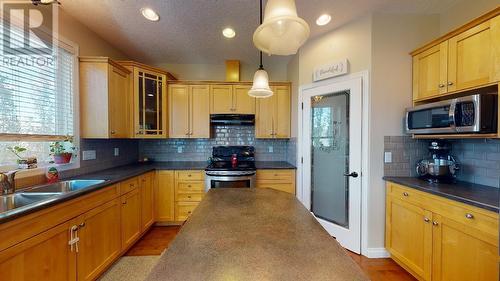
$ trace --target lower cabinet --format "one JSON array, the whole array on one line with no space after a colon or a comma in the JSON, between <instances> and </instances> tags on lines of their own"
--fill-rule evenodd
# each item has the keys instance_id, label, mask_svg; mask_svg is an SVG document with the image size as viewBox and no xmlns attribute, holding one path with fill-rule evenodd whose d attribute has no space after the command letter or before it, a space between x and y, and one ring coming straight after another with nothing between
<instances>
[{"instance_id":1,"label":"lower cabinet","mask_svg":"<svg viewBox=\"0 0 500 281\"><path fill-rule=\"evenodd\" d=\"M140 194L139 189L135 189L121 196L121 241L122 251L128 248L141 236L141 205Z\"/></svg>"},{"instance_id":2,"label":"lower cabinet","mask_svg":"<svg viewBox=\"0 0 500 281\"><path fill-rule=\"evenodd\" d=\"M148 229L155 221L154 214L154 203L153 199L154 179L154 174L155 173L151 172L146 174L139 177L139 183L141 202L141 230L144 231Z\"/></svg>"},{"instance_id":3,"label":"lower cabinet","mask_svg":"<svg viewBox=\"0 0 500 281\"><path fill-rule=\"evenodd\" d=\"M0 279L8 281L36 281L40 280L61 281L72 281L76 280L76 249L68 247L68 241L70 241L70 229L74 224L74 220L61 224L50 229L5 250L0 253Z\"/></svg>"},{"instance_id":4,"label":"lower cabinet","mask_svg":"<svg viewBox=\"0 0 500 281\"><path fill-rule=\"evenodd\" d=\"M498 214L457 202L442 198L389 182L387 186L386 221L386 247L391 254L392 258L420 280L444 281L479 280L499 280Z\"/></svg>"},{"instance_id":5,"label":"lower cabinet","mask_svg":"<svg viewBox=\"0 0 500 281\"><path fill-rule=\"evenodd\" d=\"M78 245L77 262L78 280L95 280L116 258L120 256L121 248L120 238L120 200L117 198L86 213L77 219L78 234L79 240Z\"/></svg>"},{"instance_id":6,"label":"lower cabinet","mask_svg":"<svg viewBox=\"0 0 500 281\"><path fill-rule=\"evenodd\" d=\"M156 220L158 222L171 222L175 220L175 210L174 206L175 202L174 197L174 189L175 182L174 180L175 176L174 171L157 171L157 182L155 188L155 198Z\"/></svg>"},{"instance_id":7,"label":"lower cabinet","mask_svg":"<svg viewBox=\"0 0 500 281\"><path fill-rule=\"evenodd\" d=\"M175 221L183 221L187 220L202 199L204 195L204 188L205 184L204 179L205 174L204 171L175 171Z\"/></svg>"},{"instance_id":8,"label":"lower cabinet","mask_svg":"<svg viewBox=\"0 0 500 281\"><path fill-rule=\"evenodd\" d=\"M286 192L293 194L295 194L295 170L291 169L279 169L275 170L268 169L264 170L257 170L256 177L256 188L268 188Z\"/></svg>"}]
</instances>

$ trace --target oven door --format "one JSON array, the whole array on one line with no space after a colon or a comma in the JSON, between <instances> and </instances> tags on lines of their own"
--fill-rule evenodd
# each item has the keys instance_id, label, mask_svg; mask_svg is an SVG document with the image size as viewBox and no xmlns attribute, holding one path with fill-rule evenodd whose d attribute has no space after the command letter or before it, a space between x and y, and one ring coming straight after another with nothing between
<instances>
[{"instance_id":1,"label":"oven door","mask_svg":"<svg viewBox=\"0 0 500 281\"><path fill-rule=\"evenodd\" d=\"M255 174L251 175L211 175L207 173L205 180L205 190L207 191L213 188L251 188L255 187Z\"/></svg>"},{"instance_id":2,"label":"oven door","mask_svg":"<svg viewBox=\"0 0 500 281\"><path fill-rule=\"evenodd\" d=\"M454 118L455 110L455 104L453 100L447 100L447 101L432 103L407 109L406 116L406 129L407 133L418 134L426 134L449 133L456 133Z\"/></svg>"}]
</instances>

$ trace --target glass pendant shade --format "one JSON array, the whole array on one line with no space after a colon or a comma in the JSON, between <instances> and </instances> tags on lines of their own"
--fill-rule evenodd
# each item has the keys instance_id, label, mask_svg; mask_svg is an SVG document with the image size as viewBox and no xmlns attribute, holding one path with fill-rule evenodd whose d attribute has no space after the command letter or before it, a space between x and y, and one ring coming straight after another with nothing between
<instances>
[{"instance_id":1,"label":"glass pendant shade","mask_svg":"<svg viewBox=\"0 0 500 281\"><path fill-rule=\"evenodd\" d=\"M273 95L273 93L269 86L269 80L267 72L263 69L258 69L260 70L257 70L254 76L252 88L249 90L248 95L258 98L264 98L269 97Z\"/></svg>"},{"instance_id":2,"label":"glass pendant shade","mask_svg":"<svg viewBox=\"0 0 500 281\"><path fill-rule=\"evenodd\" d=\"M253 37L253 42L258 49L270 55L291 55L296 54L298 50L305 42L309 36L310 32L309 25L302 19L298 17L294 0L269 0L266 5L263 23L255 30Z\"/></svg>"}]
</instances>

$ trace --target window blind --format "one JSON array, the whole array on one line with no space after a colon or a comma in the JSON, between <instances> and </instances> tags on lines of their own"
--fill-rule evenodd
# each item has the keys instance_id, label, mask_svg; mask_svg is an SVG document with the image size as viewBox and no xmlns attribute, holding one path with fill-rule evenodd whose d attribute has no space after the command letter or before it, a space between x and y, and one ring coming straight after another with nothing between
<instances>
[{"instance_id":1,"label":"window blind","mask_svg":"<svg viewBox=\"0 0 500 281\"><path fill-rule=\"evenodd\" d=\"M33 52L33 48L27 52L20 54L9 53L4 47L8 44L12 47L23 46L24 35L22 29L11 26L9 40L4 40L4 22L0 21L0 26L2 50L0 66L0 135L27 135L33 139L39 136L46 140L52 136L56 139L65 136L74 136L74 106L74 81L75 53L66 46L54 46L50 52ZM29 42L31 47L44 47L43 41L35 36L30 36Z\"/></svg>"}]
</instances>

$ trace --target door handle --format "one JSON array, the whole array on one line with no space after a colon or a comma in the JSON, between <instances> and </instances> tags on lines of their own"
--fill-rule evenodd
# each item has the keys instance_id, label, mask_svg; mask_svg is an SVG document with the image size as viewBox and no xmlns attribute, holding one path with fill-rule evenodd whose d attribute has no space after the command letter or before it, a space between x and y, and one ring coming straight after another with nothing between
<instances>
[{"instance_id":1,"label":"door handle","mask_svg":"<svg viewBox=\"0 0 500 281\"><path fill-rule=\"evenodd\" d=\"M344 174L344 176L349 177L357 178L358 177L358 173L357 172L353 172L349 174Z\"/></svg>"}]
</instances>

